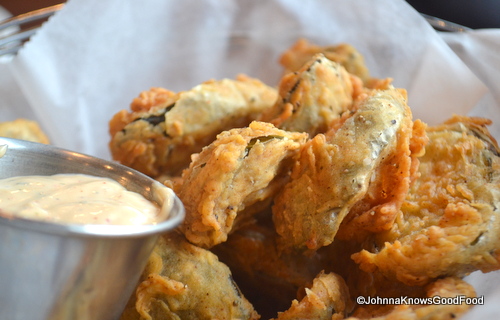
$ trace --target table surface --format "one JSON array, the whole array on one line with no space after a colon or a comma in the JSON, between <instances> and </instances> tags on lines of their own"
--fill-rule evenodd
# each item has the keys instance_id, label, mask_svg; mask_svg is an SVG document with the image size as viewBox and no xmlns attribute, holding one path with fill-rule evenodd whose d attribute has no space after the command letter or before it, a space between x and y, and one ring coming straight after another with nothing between
<instances>
[{"instance_id":1,"label":"table surface","mask_svg":"<svg viewBox=\"0 0 500 320\"><path fill-rule=\"evenodd\" d=\"M64 0L0 0L0 5L12 14L16 15L28 12L30 11L65 2Z\"/></svg>"}]
</instances>

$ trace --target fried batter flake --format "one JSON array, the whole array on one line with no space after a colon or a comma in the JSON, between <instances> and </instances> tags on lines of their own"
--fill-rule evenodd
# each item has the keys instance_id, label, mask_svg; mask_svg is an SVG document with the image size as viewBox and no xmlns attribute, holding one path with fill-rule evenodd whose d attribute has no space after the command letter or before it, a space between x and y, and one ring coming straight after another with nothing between
<instances>
[{"instance_id":1,"label":"fried batter flake","mask_svg":"<svg viewBox=\"0 0 500 320\"><path fill-rule=\"evenodd\" d=\"M448 276L460 277L476 270L487 272L500 269L500 219L498 215L500 204L500 154L497 142L490 136L483 123L478 119L462 117L454 117L442 125L428 128L429 143L425 148L425 155L420 158L419 177L414 182L392 229L374 236L374 248L354 254L353 258L363 270L370 272L380 272L390 278L398 280L409 285L423 285L439 277Z\"/></svg>"},{"instance_id":2,"label":"fried batter flake","mask_svg":"<svg viewBox=\"0 0 500 320\"><path fill-rule=\"evenodd\" d=\"M247 219L253 214L269 204L273 197L289 178L289 171L301 146L307 138L307 134L293 132L288 132L275 128L272 124L260 122L252 122L249 127L221 132L215 141L194 156L189 168L183 172L183 179L182 186L175 188L186 209L186 216L182 229L189 241L197 245L208 248L225 241L228 235L238 224Z\"/></svg>"},{"instance_id":3,"label":"fried batter flake","mask_svg":"<svg viewBox=\"0 0 500 320\"><path fill-rule=\"evenodd\" d=\"M212 142L218 133L228 129L246 126L263 112L275 103L277 96L276 90L255 79L240 74L236 80L227 79L207 81L187 91L176 93L160 88L153 88L148 92L144 92L131 103L131 112L123 110L117 113L109 123L111 138L109 146L113 159L153 177L157 177L161 175L176 175L189 165L191 154L198 152L205 146Z\"/></svg>"},{"instance_id":4,"label":"fried batter flake","mask_svg":"<svg viewBox=\"0 0 500 320\"><path fill-rule=\"evenodd\" d=\"M281 243L284 248L293 247L306 247L311 250L315 250L332 242L343 219L354 205L365 196L372 177L383 159L391 155L396 147L400 131L411 125L411 112L406 103L405 94L396 89L374 92L361 102L356 112L344 122L342 126L332 134L325 135L319 134L305 144L301 151L299 159L292 172L292 179L276 197L273 209L273 216L277 232L281 237Z\"/></svg>"},{"instance_id":5,"label":"fried batter flake","mask_svg":"<svg viewBox=\"0 0 500 320\"><path fill-rule=\"evenodd\" d=\"M349 291L343 279L339 276L333 273L325 273L321 272L314 280L311 288L306 288L306 296L299 301L293 300L290 308L283 312L279 312L276 320L293 320L306 319L329 320L337 320L344 319L347 314L351 311L352 305L349 295Z\"/></svg>"}]
</instances>

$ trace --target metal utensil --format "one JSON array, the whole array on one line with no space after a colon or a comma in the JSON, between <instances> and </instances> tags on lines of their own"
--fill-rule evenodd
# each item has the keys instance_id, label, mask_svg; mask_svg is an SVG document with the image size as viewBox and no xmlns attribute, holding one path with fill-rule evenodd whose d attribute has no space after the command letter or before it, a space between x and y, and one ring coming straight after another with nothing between
<instances>
[{"instance_id":1,"label":"metal utensil","mask_svg":"<svg viewBox=\"0 0 500 320\"><path fill-rule=\"evenodd\" d=\"M28 41L32 35L36 33L44 21L58 11L63 8L64 4L60 4L32 11L9 18L0 22L0 32L9 29L13 32L3 32L6 34L0 37L0 55L16 54L26 41ZM29 27L25 28L22 27L31 24Z\"/></svg>"}]
</instances>

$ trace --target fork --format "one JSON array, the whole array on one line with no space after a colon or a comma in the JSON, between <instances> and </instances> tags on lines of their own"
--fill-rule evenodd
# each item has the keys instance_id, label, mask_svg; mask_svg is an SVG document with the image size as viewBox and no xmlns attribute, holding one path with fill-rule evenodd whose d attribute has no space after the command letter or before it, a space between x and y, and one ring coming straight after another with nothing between
<instances>
[{"instance_id":1,"label":"fork","mask_svg":"<svg viewBox=\"0 0 500 320\"><path fill-rule=\"evenodd\" d=\"M0 21L0 56L12 54L15 55L23 45L23 44L29 40L32 35L34 35L45 21L56 12L60 10L64 5L63 3L28 12Z\"/></svg>"}]
</instances>

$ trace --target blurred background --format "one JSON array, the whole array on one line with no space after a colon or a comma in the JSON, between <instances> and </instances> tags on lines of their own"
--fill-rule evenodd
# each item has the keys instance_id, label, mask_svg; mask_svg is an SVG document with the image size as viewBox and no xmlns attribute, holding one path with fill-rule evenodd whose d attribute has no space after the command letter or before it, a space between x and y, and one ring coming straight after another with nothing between
<instances>
[{"instance_id":1,"label":"blurred background","mask_svg":"<svg viewBox=\"0 0 500 320\"><path fill-rule=\"evenodd\" d=\"M406 1L420 12L426 14L456 23L473 29L482 28L500 28L500 0L410 0ZM64 2L63 0L0 0L0 5L6 9L14 15L24 13L29 11Z\"/></svg>"},{"instance_id":2,"label":"blurred background","mask_svg":"<svg viewBox=\"0 0 500 320\"><path fill-rule=\"evenodd\" d=\"M426 14L456 23L473 29L484 28L500 28L500 0L413 0L407 0L407 2L420 12Z\"/></svg>"}]
</instances>

